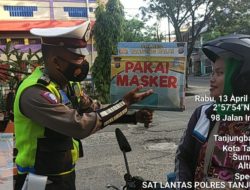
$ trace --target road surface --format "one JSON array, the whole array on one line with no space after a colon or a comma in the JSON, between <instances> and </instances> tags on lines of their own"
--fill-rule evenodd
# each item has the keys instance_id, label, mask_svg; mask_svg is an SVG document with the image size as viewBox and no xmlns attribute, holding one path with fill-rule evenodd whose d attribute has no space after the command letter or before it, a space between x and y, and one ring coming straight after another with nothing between
<instances>
[{"instance_id":1,"label":"road surface","mask_svg":"<svg viewBox=\"0 0 250 190\"><path fill-rule=\"evenodd\" d=\"M203 95L208 94L209 84L209 77L189 77L189 85L188 94L193 96L186 96L186 110L182 112L160 111L154 111L154 120L150 128L146 129L142 124L134 125L115 125L106 127L105 129L83 140L82 139L84 150L84 158L82 158L78 161L76 170L77 176L77 180L76 181L78 190L105 190L106 184L110 183L119 186L124 185L123 176L126 172L123 156L117 143L114 131L118 127L123 131L131 146L132 151L127 154L131 175L138 175L148 180L164 182L166 181L166 174L173 171L174 167L174 158L176 149L179 141L186 127L188 121L192 113L201 103L194 101L194 95L197 94Z\"/></svg>"}]
</instances>

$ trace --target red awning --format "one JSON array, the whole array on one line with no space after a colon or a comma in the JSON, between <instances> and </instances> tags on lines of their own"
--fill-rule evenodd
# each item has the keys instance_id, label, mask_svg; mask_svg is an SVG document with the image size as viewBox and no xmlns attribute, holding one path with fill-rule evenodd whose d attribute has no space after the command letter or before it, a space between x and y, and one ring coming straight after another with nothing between
<instances>
[{"instance_id":1,"label":"red awning","mask_svg":"<svg viewBox=\"0 0 250 190\"><path fill-rule=\"evenodd\" d=\"M33 28L39 28L56 27L60 27L75 26L85 21L83 20L43 20L38 20L20 21L14 20L16 21L7 20L9 21L0 21L0 31L28 31ZM91 21L91 25L93 26L94 25L94 21Z\"/></svg>"}]
</instances>

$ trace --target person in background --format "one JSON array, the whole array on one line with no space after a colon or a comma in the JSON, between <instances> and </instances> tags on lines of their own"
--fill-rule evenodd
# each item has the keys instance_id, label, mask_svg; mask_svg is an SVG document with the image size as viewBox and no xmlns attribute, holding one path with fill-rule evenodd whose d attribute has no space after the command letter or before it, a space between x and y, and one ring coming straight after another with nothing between
<instances>
[{"instance_id":1,"label":"person in background","mask_svg":"<svg viewBox=\"0 0 250 190\"><path fill-rule=\"evenodd\" d=\"M246 151L245 147L249 147L249 139L242 140L241 138L245 137L249 138L250 126L250 121L245 117L250 115L248 110L242 105L249 105L250 87L250 36L237 34L222 37L206 43L203 45L202 49L205 54L213 63L213 68L212 77L210 81L210 95L214 98L215 102L204 104L196 109L190 119L186 131L181 139L176 153L175 164L175 172L174 181L184 183L192 182L192 188L181 187L176 189L249 189L248 187L230 186L230 182L237 182L237 184L247 185L247 178L240 180L237 176L241 175L246 176L250 175L250 168L243 165L249 163L249 159L241 160L242 156L250 157L250 151ZM245 97L246 95L248 98L243 100L235 101L234 97ZM202 186L202 182L205 182L206 186ZM216 184L217 181L217 185L211 186L211 184Z\"/></svg>"},{"instance_id":2,"label":"person in background","mask_svg":"<svg viewBox=\"0 0 250 190\"><path fill-rule=\"evenodd\" d=\"M18 170L18 174L15 185L15 190L22 189L26 176L30 173L48 177L46 190L58 189L63 190L75 190L75 165L79 157L83 157L83 152L81 142L79 139L83 139L96 132L115 122L128 123L144 122L149 124L152 120L152 112L145 109L140 110L131 115L126 115L130 105L139 101L152 94L152 90L148 90L144 92L139 92L144 86L139 86L129 92L120 100L105 107L101 106L98 102L93 100L85 94L76 90L72 84L83 81L87 76L89 69L89 65L85 58L87 51L86 47L90 34L90 21L87 21L82 24L71 27L39 28L31 29L32 34L42 37L42 51L45 67L37 67L34 72L23 81L18 88L14 104L14 116L16 147L18 151L15 162Z\"/></svg>"}]
</instances>

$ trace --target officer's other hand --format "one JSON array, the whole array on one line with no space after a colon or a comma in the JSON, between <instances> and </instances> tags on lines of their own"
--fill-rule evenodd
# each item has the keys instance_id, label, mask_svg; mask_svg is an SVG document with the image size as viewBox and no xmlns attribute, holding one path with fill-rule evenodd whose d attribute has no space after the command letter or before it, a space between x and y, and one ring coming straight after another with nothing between
<instances>
[{"instance_id":1,"label":"officer's other hand","mask_svg":"<svg viewBox=\"0 0 250 190\"><path fill-rule=\"evenodd\" d=\"M92 101L87 95L83 94L84 95L80 96L80 107L83 109L87 109L91 106L92 102Z\"/></svg>"},{"instance_id":2,"label":"officer's other hand","mask_svg":"<svg viewBox=\"0 0 250 190\"><path fill-rule=\"evenodd\" d=\"M152 123L153 115L153 110L143 109L142 109L136 112L136 120L137 122L147 124Z\"/></svg>"},{"instance_id":3,"label":"officer's other hand","mask_svg":"<svg viewBox=\"0 0 250 190\"><path fill-rule=\"evenodd\" d=\"M140 101L147 97L153 93L153 90L151 89L144 92L139 92L143 87L143 85L139 85L139 86L132 90L123 97L123 101L125 102L127 106L130 106L132 104Z\"/></svg>"}]
</instances>

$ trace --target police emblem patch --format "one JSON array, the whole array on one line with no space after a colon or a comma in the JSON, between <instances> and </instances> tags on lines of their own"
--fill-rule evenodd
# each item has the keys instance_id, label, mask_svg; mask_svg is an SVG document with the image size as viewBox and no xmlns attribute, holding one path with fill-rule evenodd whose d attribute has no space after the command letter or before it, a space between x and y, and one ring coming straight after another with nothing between
<instances>
[{"instance_id":1,"label":"police emblem patch","mask_svg":"<svg viewBox=\"0 0 250 190\"><path fill-rule=\"evenodd\" d=\"M57 103L57 99L55 95L49 92L42 92L41 96L43 97L52 104L56 104Z\"/></svg>"}]
</instances>

